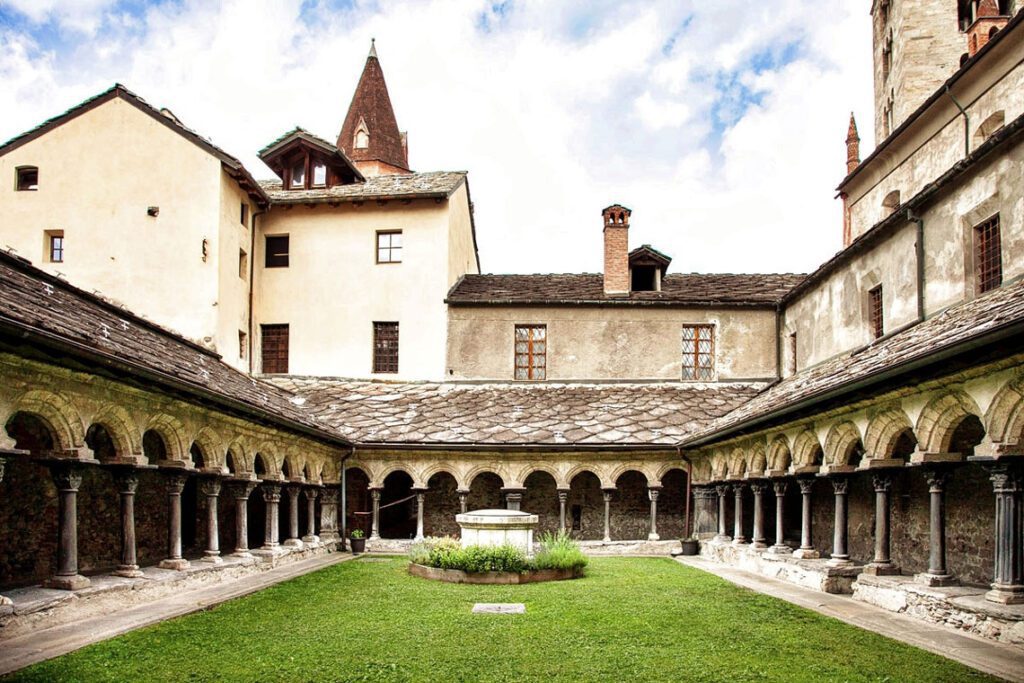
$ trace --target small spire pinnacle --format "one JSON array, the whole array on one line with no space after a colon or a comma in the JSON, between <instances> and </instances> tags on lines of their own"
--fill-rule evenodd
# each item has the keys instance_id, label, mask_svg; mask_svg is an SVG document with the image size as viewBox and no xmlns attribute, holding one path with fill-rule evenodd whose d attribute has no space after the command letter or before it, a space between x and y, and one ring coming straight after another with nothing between
<instances>
[{"instance_id":1,"label":"small spire pinnacle","mask_svg":"<svg viewBox=\"0 0 1024 683\"><path fill-rule=\"evenodd\" d=\"M855 119L854 113L851 111L848 133L846 141L848 143L855 142L853 141L859 142L860 140Z\"/></svg>"},{"instance_id":2,"label":"small spire pinnacle","mask_svg":"<svg viewBox=\"0 0 1024 683\"><path fill-rule=\"evenodd\" d=\"M847 174L851 173L860 165L860 151L859 147L860 139L857 129L855 118L853 112L851 113L846 142L847 148Z\"/></svg>"},{"instance_id":3,"label":"small spire pinnacle","mask_svg":"<svg viewBox=\"0 0 1024 683\"><path fill-rule=\"evenodd\" d=\"M375 38L371 38L371 47L367 58L372 58L376 59L378 58L375 46Z\"/></svg>"}]
</instances>

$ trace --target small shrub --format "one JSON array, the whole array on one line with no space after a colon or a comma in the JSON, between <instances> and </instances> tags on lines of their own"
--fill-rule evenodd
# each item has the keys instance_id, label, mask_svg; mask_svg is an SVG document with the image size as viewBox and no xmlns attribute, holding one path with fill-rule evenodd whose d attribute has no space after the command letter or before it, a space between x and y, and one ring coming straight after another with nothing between
<instances>
[{"instance_id":1,"label":"small shrub","mask_svg":"<svg viewBox=\"0 0 1024 683\"><path fill-rule=\"evenodd\" d=\"M579 548L578 544L563 531L559 531L556 535L546 531L540 538L540 548L532 560L532 568L540 570L548 569L559 570L580 570L587 566L588 559Z\"/></svg>"},{"instance_id":2,"label":"small shrub","mask_svg":"<svg viewBox=\"0 0 1024 683\"><path fill-rule=\"evenodd\" d=\"M472 573L497 572L510 572L519 573L528 568L524 552L517 547L508 545L498 546L470 546L463 548L458 540L448 537L441 538L429 538L411 547L409 555L410 562L441 569L459 570Z\"/></svg>"}]
</instances>

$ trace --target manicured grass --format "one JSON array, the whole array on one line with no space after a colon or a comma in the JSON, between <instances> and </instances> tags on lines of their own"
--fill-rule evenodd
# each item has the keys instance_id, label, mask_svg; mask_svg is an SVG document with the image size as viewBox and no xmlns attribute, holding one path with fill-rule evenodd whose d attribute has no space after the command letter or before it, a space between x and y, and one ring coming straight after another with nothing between
<instances>
[{"instance_id":1,"label":"manicured grass","mask_svg":"<svg viewBox=\"0 0 1024 683\"><path fill-rule=\"evenodd\" d=\"M346 562L200 613L127 634L21 671L13 676L26 681L202 681L214 680L309 681L656 681L962 681L990 679L957 663L731 584L667 559L594 558L584 580L519 586L470 586L438 583L407 576L404 560ZM526 615L474 615L469 612L475 602L525 602Z\"/></svg>"}]
</instances>

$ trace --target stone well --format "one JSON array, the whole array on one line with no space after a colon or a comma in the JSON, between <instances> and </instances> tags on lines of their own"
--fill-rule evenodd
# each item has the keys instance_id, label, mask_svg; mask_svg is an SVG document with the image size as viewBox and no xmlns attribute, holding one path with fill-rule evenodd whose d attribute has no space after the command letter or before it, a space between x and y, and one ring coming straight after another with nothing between
<instances>
[{"instance_id":1,"label":"stone well","mask_svg":"<svg viewBox=\"0 0 1024 683\"><path fill-rule=\"evenodd\" d=\"M521 511L504 509L487 509L458 514L456 520L461 529L461 543L463 547L474 545L489 546L512 545L520 548L528 554L532 554L534 529L538 523L538 516Z\"/></svg>"}]
</instances>

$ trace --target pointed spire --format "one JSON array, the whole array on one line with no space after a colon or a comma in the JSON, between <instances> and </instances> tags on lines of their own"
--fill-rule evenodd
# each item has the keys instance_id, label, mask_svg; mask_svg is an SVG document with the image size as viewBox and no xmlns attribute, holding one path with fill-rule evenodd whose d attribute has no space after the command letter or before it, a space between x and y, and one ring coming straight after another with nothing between
<instances>
[{"instance_id":1,"label":"pointed spire","mask_svg":"<svg viewBox=\"0 0 1024 683\"><path fill-rule=\"evenodd\" d=\"M855 119L854 113L851 112L846 142L847 146L847 175L851 173L860 165L860 152L859 147L860 139Z\"/></svg>"},{"instance_id":2,"label":"pointed spire","mask_svg":"<svg viewBox=\"0 0 1024 683\"><path fill-rule=\"evenodd\" d=\"M402 134L399 130L383 73L376 51L375 39L371 39L371 47L337 141L337 146L349 156L364 175L376 175L408 172L408 157Z\"/></svg>"}]
</instances>

